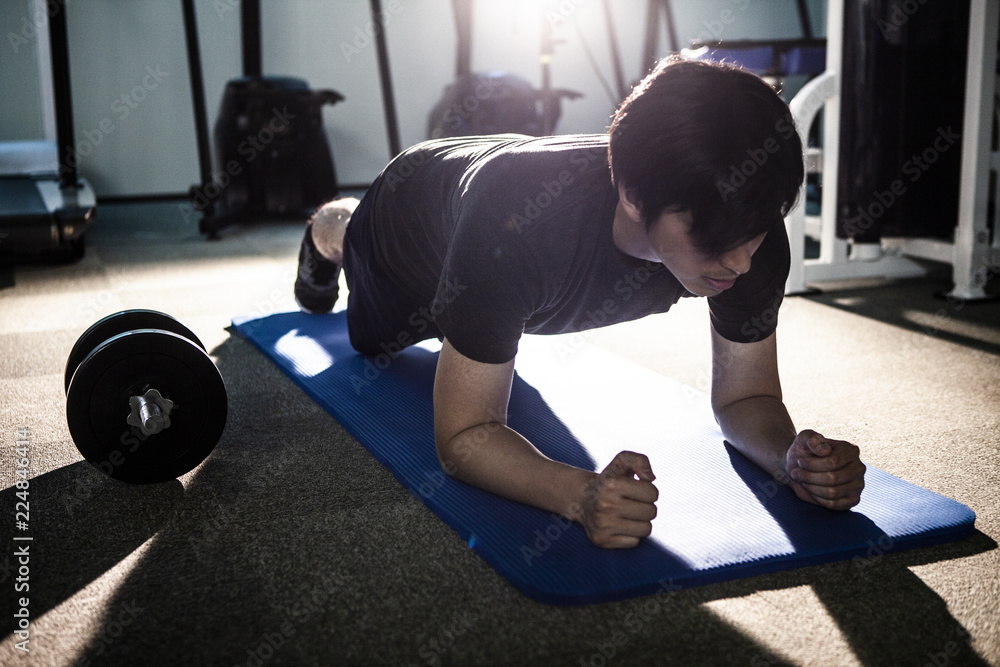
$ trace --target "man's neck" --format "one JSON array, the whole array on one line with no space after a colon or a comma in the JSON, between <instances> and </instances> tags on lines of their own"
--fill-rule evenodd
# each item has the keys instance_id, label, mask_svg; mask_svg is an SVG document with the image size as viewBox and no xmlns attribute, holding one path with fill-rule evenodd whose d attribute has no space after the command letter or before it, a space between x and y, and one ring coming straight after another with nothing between
<instances>
[{"instance_id":1,"label":"man's neck","mask_svg":"<svg viewBox=\"0 0 1000 667\"><path fill-rule=\"evenodd\" d=\"M659 262L660 260L653 251L649 243L644 224L631 218L625 210L620 200L616 207L613 225L613 237L616 248L625 254L638 259Z\"/></svg>"}]
</instances>

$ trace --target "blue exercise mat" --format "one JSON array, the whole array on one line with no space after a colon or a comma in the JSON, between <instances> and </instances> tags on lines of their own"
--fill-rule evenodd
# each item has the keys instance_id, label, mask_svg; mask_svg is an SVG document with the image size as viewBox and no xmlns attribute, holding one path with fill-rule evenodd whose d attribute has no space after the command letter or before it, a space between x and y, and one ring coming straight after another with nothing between
<instances>
[{"instance_id":1,"label":"blue exercise mat","mask_svg":"<svg viewBox=\"0 0 1000 667\"><path fill-rule=\"evenodd\" d=\"M433 442L432 387L439 344L415 346L398 355L361 356L350 347L344 312L319 317L296 312L233 321L238 333L252 342L353 435L413 493L514 586L538 601L557 604L579 604L636 596L802 566L854 558L863 566L866 557L955 540L972 533L975 514L966 506L869 466L861 503L849 512L834 512L801 501L724 442L706 395L588 344L582 335L522 338L507 421L549 457L586 469L601 470L623 448L648 454L660 494L651 536L631 550L606 550L591 546L582 527L554 515L495 496L445 476L437 460Z\"/></svg>"}]
</instances>

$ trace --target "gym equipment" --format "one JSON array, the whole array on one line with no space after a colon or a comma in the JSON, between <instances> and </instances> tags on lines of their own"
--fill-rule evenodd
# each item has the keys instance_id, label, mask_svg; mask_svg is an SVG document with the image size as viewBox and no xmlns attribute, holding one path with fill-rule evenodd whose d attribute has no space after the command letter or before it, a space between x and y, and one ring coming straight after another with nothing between
<instances>
[{"instance_id":1,"label":"gym equipment","mask_svg":"<svg viewBox=\"0 0 1000 667\"><path fill-rule=\"evenodd\" d=\"M514 133L536 136L542 136L544 132L544 121L538 111L539 94L528 81L518 76L502 72L467 73L449 85L429 115L428 136L432 139L451 137Z\"/></svg>"},{"instance_id":2,"label":"gym equipment","mask_svg":"<svg viewBox=\"0 0 1000 667\"><path fill-rule=\"evenodd\" d=\"M48 32L39 31L35 38L38 51L39 73L43 105L46 109L45 140L0 143L0 256L16 260L31 257L78 259L84 252L84 235L91 223L96 209L96 197L90 185L78 175L74 135L65 8L63 2L47 7L43 3L35 17L48 17ZM51 59L51 73L44 67Z\"/></svg>"},{"instance_id":3,"label":"gym equipment","mask_svg":"<svg viewBox=\"0 0 1000 667\"><path fill-rule=\"evenodd\" d=\"M379 79L382 96L390 160L402 151L397 110L391 76L385 25L381 0L369 0L371 20L375 30L375 42L377 59L379 71Z\"/></svg>"},{"instance_id":4,"label":"gym equipment","mask_svg":"<svg viewBox=\"0 0 1000 667\"><path fill-rule=\"evenodd\" d=\"M783 90L785 78L798 75L814 76L824 71L826 56L826 39L814 36L811 17L806 0L797 0L796 6L802 37L781 39L747 39L718 41L721 34L712 39L693 41L688 48L681 49L680 53L685 59L724 61L736 64L757 74L774 85L776 89ZM650 0L664 3L670 25L669 0ZM655 32L651 37L655 47ZM649 58L651 54L647 53L645 57Z\"/></svg>"},{"instance_id":5,"label":"gym equipment","mask_svg":"<svg viewBox=\"0 0 1000 667\"><path fill-rule=\"evenodd\" d=\"M863 5L847 0L829 0L826 4L827 51L825 71L805 84L789 104L799 130L811 127L822 111L822 153L809 172L822 170L824 183L853 182L848 201L840 201L840 187L824 187L820 216L808 216L803 205L796 205L785 218L792 256L786 293L801 293L822 282L874 278L903 279L929 275L927 260L951 265L954 285L947 295L952 300L985 302L994 297L986 288L1000 263L1000 237L996 201L1000 201L996 165L1000 164L1000 154L993 140L997 108L997 47L1000 28L1000 5L993 0L974 0L951 3L928 2L914 17L886 3L879 10L889 12L885 22L872 22L877 31L865 31ZM938 66L910 77L890 72L913 72L905 62L925 54L909 52L923 39L946 33L958 39L954 16L941 24L932 19L940 12L967 14L964 76L932 74ZM867 105L880 98L887 102L886 111L897 105L893 98L914 99L904 88L917 91L926 85L933 87L931 110L924 120L939 118L943 125L919 130L922 104L905 103L904 118L865 110ZM863 234L885 222L894 227L896 214L911 206L905 200L924 201L924 190L940 194L940 200L906 218L907 236L892 236L880 229L878 243L865 241ZM949 160L959 156L957 208L944 211L953 226L945 235L925 213L943 209L953 177ZM873 81L883 81L886 90L876 91L868 102L858 98L849 104L845 85L867 67ZM962 114L950 131L939 109L959 100L957 88L961 86ZM807 260L802 249L806 236L820 241L819 258ZM949 46L939 65L947 68L954 64L956 52ZM877 137L881 143L874 147L858 134ZM841 130L854 125L854 138L845 139ZM919 155L904 151L919 139ZM934 236L910 236L921 227ZM891 126L889 133L869 125L875 123ZM871 157L871 164L854 160L860 155ZM853 177L840 177L842 168L853 172ZM938 58L936 49L927 50L928 57ZM849 23L856 32L848 38ZM841 158L853 164L840 165Z\"/></svg>"},{"instance_id":6,"label":"gym equipment","mask_svg":"<svg viewBox=\"0 0 1000 667\"><path fill-rule=\"evenodd\" d=\"M288 216L301 221L318 207L337 196L338 188L332 155L323 125L322 106L343 101L342 94L331 90L311 90L306 82L298 78L262 75L260 0L244 0L240 3L244 76L227 82L214 132L218 171L212 173L200 52L193 0L183 0L182 5L199 157L200 183L191 188L190 195L195 208L202 213L198 231L214 239L222 228L259 217Z\"/></svg>"},{"instance_id":7,"label":"gym equipment","mask_svg":"<svg viewBox=\"0 0 1000 667\"><path fill-rule=\"evenodd\" d=\"M338 190L333 159L323 126L322 106L343 101L343 96L333 90L311 90L306 81L292 77L252 76L227 81L214 131L216 152L220 165L238 164L243 168L227 174L228 182L223 188L217 183L218 194L214 198L214 218L202 222L202 232L218 229L236 220L259 216L290 216L299 219L308 218L319 206L337 197ZM212 198L204 185L194 191L196 205L204 206Z\"/></svg>"},{"instance_id":8,"label":"gym equipment","mask_svg":"<svg viewBox=\"0 0 1000 667\"><path fill-rule=\"evenodd\" d=\"M199 338L185 326L174 318L158 311L136 309L121 312L108 316L98 321L80 336L68 356L64 382L64 389L68 391L73 374L82 361L100 344L116 335L139 329L155 329L168 331L179 335L195 343L203 350L206 350Z\"/></svg>"},{"instance_id":9,"label":"gym equipment","mask_svg":"<svg viewBox=\"0 0 1000 667\"><path fill-rule=\"evenodd\" d=\"M432 139L448 137L506 133L517 133L535 136L543 136L552 134L560 116L562 100L583 97L578 91L552 88L549 66L554 52L553 25L542 13L542 34L540 55L542 86L536 90L523 78L504 72L472 73L471 68L473 10L474 0L452 0L458 43L457 49L455 82L447 86L440 100L430 112L428 122L428 137Z\"/></svg>"},{"instance_id":10,"label":"gym equipment","mask_svg":"<svg viewBox=\"0 0 1000 667\"><path fill-rule=\"evenodd\" d=\"M199 339L189 329L167 314L150 310L126 310L101 319L80 336L69 355L66 370L67 420L74 443L86 460L114 479L137 484L166 482L192 470L210 454L223 433L229 408L224 380Z\"/></svg>"},{"instance_id":11,"label":"gym equipment","mask_svg":"<svg viewBox=\"0 0 1000 667\"><path fill-rule=\"evenodd\" d=\"M649 455L660 495L652 536L632 550L604 550L590 544L581 526L531 507L503 499L445 476L437 459L433 439L432 390L439 343L423 343L397 355L361 356L350 347L344 311L320 316L294 312L234 321L238 333L249 340L350 432L418 498L459 534L479 555L529 597L547 603L580 605L858 557L859 568L868 565L867 557L956 540L972 533L976 515L967 507L869 466L861 503L849 512L835 512L805 503L726 444L715 420L708 396L569 336L526 336L521 339L507 421L550 458L599 471L623 448ZM613 392L613 387L630 387L629 392Z\"/></svg>"},{"instance_id":12,"label":"gym equipment","mask_svg":"<svg viewBox=\"0 0 1000 667\"><path fill-rule=\"evenodd\" d=\"M647 0L647 10L645 24L646 29L641 56L639 77L640 81L656 64L663 57L659 50L660 22L661 14L665 22L665 30L667 38L667 49L669 53L677 53L680 48L680 43L670 0Z\"/></svg>"},{"instance_id":13,"label":"gym equipment","mask_svg":"<svg viewBox=\"0 0 1000 667\"><path fill-rule=\"evenodd\" d=\"M920 11L905 15L891 0L847 0L844 4L843 49L839 154L837 236L855 244L878 243L882 237L918 236L951 240L957 223L962 150L954 145L962 132L969 12L969 0L921 2Z\"/></svg>"}]
</instances>

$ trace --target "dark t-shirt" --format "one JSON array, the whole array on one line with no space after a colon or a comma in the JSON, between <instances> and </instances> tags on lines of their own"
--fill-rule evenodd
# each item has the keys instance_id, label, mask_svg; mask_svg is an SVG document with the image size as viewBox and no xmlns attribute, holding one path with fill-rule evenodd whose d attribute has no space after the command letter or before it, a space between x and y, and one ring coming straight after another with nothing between
<instances>
[{"instance_id":1,"label":"dark t-shirt","mask_svg":"<svg viewBox=\"0 0 1000 667\"><path fill-rule=\"evenodd\" d=\"M633 258L617 250L611 233L618 199L607 164L607 135L573 135L537 138L503 135L436 140L416 145L396 158L384 171L375 191L371 192L370 237L380 269L414 303L426 303L437 327L464 356L485 363L502 363L514 358L521 333L554 334L588 329L667 311L680 297L692 296L662 264ZM766 338L775 328L789 267L788 243L783 224L778 220L754 256L750 271L739 277L733 287L709 299L713 327L725 338L742 343Z\"/></svg>"}]
</instances>

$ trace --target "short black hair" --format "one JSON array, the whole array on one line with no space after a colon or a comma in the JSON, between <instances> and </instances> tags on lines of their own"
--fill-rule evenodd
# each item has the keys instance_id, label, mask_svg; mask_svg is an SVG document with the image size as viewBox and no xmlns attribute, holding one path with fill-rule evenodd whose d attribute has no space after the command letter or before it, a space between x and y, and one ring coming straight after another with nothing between
<instances>
[{"instance_id":1,"label":"short black hair","mask_svg":"<svg viewBox=\"0 0 1000 667\"><path fill-rule=\"evenodd\" d=\"M675 56L662 61L635 88L614 114L609 133L609 163L614 183L623 187L639 208L647 228L666 211L692 211L692 241L706 255L718 255L775 227L793 206L804 178L803 147L788 107L772 87L756 75L734 65L682 60Z\"/></svg>"}]
</instances>

